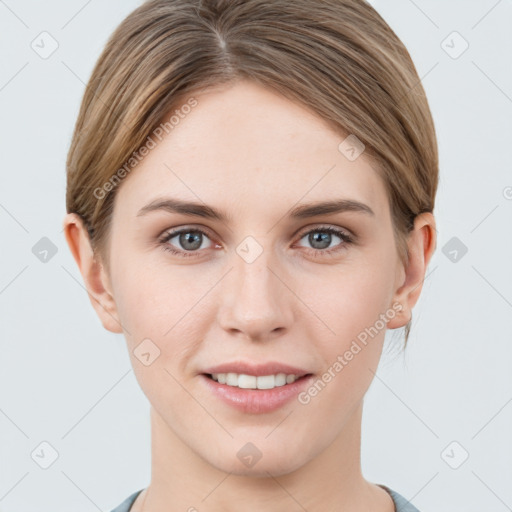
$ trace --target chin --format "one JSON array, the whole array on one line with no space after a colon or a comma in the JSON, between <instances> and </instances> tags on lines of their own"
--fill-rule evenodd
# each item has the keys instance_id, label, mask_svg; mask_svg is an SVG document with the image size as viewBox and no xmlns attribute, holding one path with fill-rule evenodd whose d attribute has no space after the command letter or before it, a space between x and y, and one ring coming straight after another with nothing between
<instances>
[{"instance_id":1,"label":"chin","mask_svg":"<svg viewBox=\"0 0 512 512\"><path fill-rule=\"evenodd\" d=\"M220 460L209 460L209 463L218 469L224 472L239 476L259 478L268 478L271 476L277 477L291 473L303 466L308 461L299 460L298 457L291 459L273 451L266 458L264 454L261 454L261 458L257 459L256 457L252 460L245 462L243 454L241 456L235 455L235 460L228 463L228 458Z\"/></svg>"}]
</instances>

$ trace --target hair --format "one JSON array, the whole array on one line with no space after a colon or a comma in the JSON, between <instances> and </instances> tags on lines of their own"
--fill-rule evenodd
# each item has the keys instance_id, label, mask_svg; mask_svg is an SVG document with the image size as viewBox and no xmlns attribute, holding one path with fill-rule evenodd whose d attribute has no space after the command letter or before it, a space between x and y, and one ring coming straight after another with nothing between
<instances>
[{"instance_id":1,"label":"hair","mask_svg":"<svg viewBox=\"0 0 512 512\"><path fill-rule=\"evenodd\" d=\"M434 124L423 87L408 51L394 32L370 4L363 0L187 0L148 0L126 17L109 38L94 68L84 94L67 158L66 209L80 216L87 229L93 251L108 269L108 245L111 220L119 181L139 159L137 151L147 143L169 113L193 95L208 88L247 79L273 90L311 110L340 133L354 135L365 145L364 153L384 182L389 202L397 251L402 262L408 263L407 236L414 226L414 218L422 212L433 212L438 180L438 152ZM406 326L404 349L409 336L412 318Z\"/></svg>"}]
</instances>

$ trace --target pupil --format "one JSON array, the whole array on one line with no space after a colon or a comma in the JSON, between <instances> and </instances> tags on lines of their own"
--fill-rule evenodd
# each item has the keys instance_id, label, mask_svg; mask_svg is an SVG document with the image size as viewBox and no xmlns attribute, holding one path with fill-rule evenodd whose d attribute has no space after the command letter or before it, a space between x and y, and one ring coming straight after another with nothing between
<instances>
[{"instance_id":1,"label":"pupil","mask_svg":"<svg viewBox=\"0 0 512 512\"><path fill-rule=\"evenodd\" d=\"M180 242L183 247L187 249L197 249L201 246L200 233L192 234L190 232L188 233L181 234L180 238ZM188 245L192 243L192 246Z\"/></svg>"},{"instance_id":2,"label":"pupil","mask_svg":"<svg viewBox=\"0 0 512 512\"><path fill-rule=\"evenodd\" d=\"M328 247L330 244L331 234L329 233L322 233L318 232L311 235L310 236L310 242L312 246L319 249ZM320 247L315 247L315 242L316 244L318 237L320 240Z\"/></svg>"}]
</instances>

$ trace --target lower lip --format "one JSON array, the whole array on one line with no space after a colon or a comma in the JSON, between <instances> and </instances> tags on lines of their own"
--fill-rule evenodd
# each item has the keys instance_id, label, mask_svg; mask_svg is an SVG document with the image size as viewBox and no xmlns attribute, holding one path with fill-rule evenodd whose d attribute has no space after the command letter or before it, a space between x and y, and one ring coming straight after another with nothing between
<instances>
[{"instance_id":1,"label":"lower lip","mask_svg":"<svg viewBox=\"0 0 512 512\"><path fill-rule=\"evenodd\" d=\"M314 375L304 376L292 383L266 390L248 389L225 385L208 377L204 374L199 375L212 392L219 398L229 405L232 406L245 413L254 414L271 412L280 408L290 401L308 386Z\"/></svg>"}]
</instances>

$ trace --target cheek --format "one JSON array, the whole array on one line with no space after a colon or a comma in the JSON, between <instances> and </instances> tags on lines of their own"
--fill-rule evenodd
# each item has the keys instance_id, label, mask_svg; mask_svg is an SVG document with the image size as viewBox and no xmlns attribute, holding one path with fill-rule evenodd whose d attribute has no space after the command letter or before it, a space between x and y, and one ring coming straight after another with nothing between
<instances>
[{"instance_id":1,"label":"cheek","mask_svg":"<svg viewBox=\"0 0 512 512\"><path fill-rule=\"evenodd\" d=\"M359 265L341 266L328 275L314 279L302 278L301 289L298 295L305 297L304 301L318 316L328 328L327 332L331 340L336 340L340 343L346 343L360 332L374 324L381 314L385 313L390 306L390 298L392 297L393 277L390 266L381 261L377 262L364 261Z\"/></svg>"},{"instance_id":2,"label":"cheek","mask_svg":"<svg viewBox=\"0 0 512 512\"><path fill-rule=\"evenodd\" d=\"M188 288L183 286L177 273L171 271L160 262L134 247L126 250L119 250L113 257L115 273L113 271L113 287L117 310L123 323L130 333L147 330L162 335L163 323L171 323L176 312L183 299L187 297ZM119 247L123 246L120 240ZM130 247L129 243L124 246ZM156 252L156 248L151 250Z\"/></svg>"},{"instance_id":3,"label":"cheek","mask_svg":"<svg viewBox=\"0 0 512 512\"><path fill-rule=\"evenodd\" d=\"M156 318L161 317L161 312L166 306L162 303L163 285L157 281L151 273L136 269L126 269L115 291L116 295L116 304L120 320L129 332L129 337L144 335L149 337L163 334L159 322L155 322ZM169 290L169 294L173 293Z\"/></svg>"},{"instance_id":4,"label":"cheek","mask_svg":"<svg viewBox=\"0 0 512 512\"><path fill-rule=\"evenodd\" d=\"M161 271L153 270L147 266L137 265L131 269L118 267L119 274L116 303L120 320L127 331L125 337L132 366L139 385L152 404L168 407L171 401L175 411L187 404L187 396L177 381L181 381L186 370L185 365L188 360L188 354L197 349L197 342L203 338L198 330L198 323L193 321L197 314L194 305L204 293L186 286L169 273L167 280Z\"/></svg>"},{"instance_id":5,"label":"cheek","mask_svg":"<svg viewBox=\"0 0 512 512\"><path fill-rule=\"evenodd\" d=\"M122 261L117 267L115 286L116 305L120 320L126 331L125 335L134 367L140 366L133 353L142 350L144 341L151 349L151 344L144 340L148 339L156 345L159 356L155 363L155 367L161 366L167 368L182 371L181 362L186 361L188 353L193 353L204 336L201 329L212 320L205 317L205 306L209 299L207 295L208 290L214 286L216 281L215 276L201 276L191 271L192 267L173 268L155 265L142 260L138 262Z\"/></svg>"},{"instance_id":6,"label":"cheek","mask_svg":"<svg viewBox=\"0 0 512 512\"><path fill-rule=\"evenodd\" d=\"M385 253L381 252L381 258L360 260L357 264L337 268L329 277L315 282L303 282L302 292L306 297L305 301L323 322L310 322L316 326L321 325L322 336L315 330L310 331L311 339L317 340L317 348L321 353L324 366L325 380L333 383L328 385L333 400L349 401L361 395L368 387L373 377L372 370L376 371L380 357L386 330L386 321L392 318L394 311L390 311L393 281L392 266L392 258L388 259Z\"/></svg>"}]
</instances>

